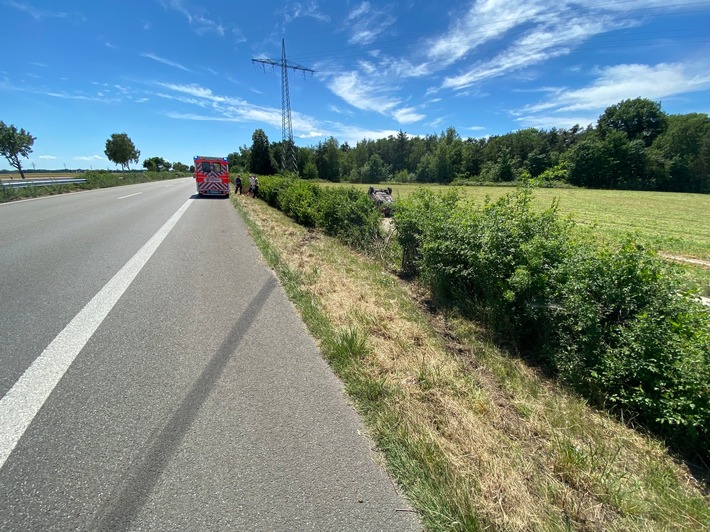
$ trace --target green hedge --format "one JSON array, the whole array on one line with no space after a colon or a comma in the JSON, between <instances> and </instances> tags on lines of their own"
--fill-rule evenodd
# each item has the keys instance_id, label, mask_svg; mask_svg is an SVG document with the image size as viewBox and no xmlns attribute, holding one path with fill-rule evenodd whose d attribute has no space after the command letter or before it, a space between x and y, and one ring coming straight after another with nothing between
<instances>
[{"instance_id":1,"label":"green hedge","mask_svg":"<svg viewBox=\"0 0 710 532\"><path fill-rule=\"evenodd\" d=\"M260 197L270 205L279 209L299 223L309 227L316 227L348 244L363 249L378 236L381 217L375 205L365 193L352 188L325 188L313 183L294 178L270 176L266 176L260 179Z\"/></svg>"},{"instance_id":2,"label":"green hedge","mask_svg":"<svg viewBox=\"0 0 710 532\"><path fill-rule=\"evenodd\" d=\"M710 311L689 294L679 293L681 281L676 269L631 239L616 248L580 236L572 222L559 216L556 204L543 211L532 210L532 191L525 189L479 205L453 194L438 195L422 190L399 202L394 216L403 253L403 271L420 276L441 303L455 306L467 314L486 320L501 341L547 368L599 406L610 408L646 426L678 449L710 455Z\"/></svg>"}]
</instances>

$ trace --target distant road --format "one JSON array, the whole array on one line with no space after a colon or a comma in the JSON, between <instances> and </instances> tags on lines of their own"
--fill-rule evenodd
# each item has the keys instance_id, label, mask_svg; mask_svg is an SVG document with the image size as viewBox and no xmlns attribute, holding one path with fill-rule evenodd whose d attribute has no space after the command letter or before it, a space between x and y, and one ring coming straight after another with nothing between
<instances>
[{"instance_id":1,"label":"distant road","mask_svg":"<svg viewBox=\"0 0 710 532\"><path fill-rule=\"evenodd\" d=\"M195 199L192 178L48 197L0 206L0 530L412 530L420 526L375 460L358 418L271 271L266 266L228 199Z\"/></svg>"}]
</instances>

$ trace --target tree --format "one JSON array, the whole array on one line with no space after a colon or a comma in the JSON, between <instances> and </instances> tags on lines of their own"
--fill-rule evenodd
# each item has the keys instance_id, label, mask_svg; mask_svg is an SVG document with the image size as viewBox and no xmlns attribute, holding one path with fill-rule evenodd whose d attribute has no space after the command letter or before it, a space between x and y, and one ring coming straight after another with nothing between
<instances>
[{"instance_id":1,"label":"tree","mask_svg":"<svg viewBox=\"0 0 710 532\"><path fill-rule=\"evenodd\" d=\"M172 164L172 169L176 172L188 172L190 168L186 165L180 162L176 162Z\"/></svg>"},{"instance_id":2,"label":"tree","mask_svg":"<svg viewBox=\"0 0 710 532\"><path fill-rule=\"evenodd\" d=\"M270 146L268 138L265 132L261 129L256 129L252 136L252 146L250 152L249 170L253 173L261 175L273 175L275 172L274 165L271 158Z\"/></svg>"},{"instance_id":3,"label":"tree","mask_svg":"<svg viewBox=\"0 0 710 532\"><path fill-rule=\"evenodd\" d=\"M632 100L625 100L615 105L608 107L599 119L597 127L603 139L609 132L617 131L625 132L630 140L643 140L647 148L666 129L667 121L667 115L662 112L660 104L644 98L637 98Z\"/></svg>"},{"instance_id":4,"label":"tree","mask_svg":"<svg viewBox=\"0 0 710 532\"><path fill-rule=\"evenodd\" d=\"M172 165L161 157L152 157L143 161L143 167L150 171L158 172L163 171L169 171Z\"/></svg>"},{"instance_id":5,"label":"tree","mask_svg":"<svg viewBox=\"0 0 710 532\"><path fill-rule=\"evenodd\" d=\"M116 134L115 132L106 142L106 146L105 153L109 160L116 164L120 164L122 168L130 171L129 163L133 162L137 164L139 162L140 152L135 146L131 139L124 133Z\"/></svg>"},{"instance_id":6,"label":"tree","mask_svg":"<svg viewBox=\"0 0 710 532\"><path fill-rule=\"evenodd\" d=\"M4 122L0 121L0 153L8 160L9 164L19 171L22 179L26 179L21 165L20 156L27 158L32 151L32 146L36 137L34 137L23 129L18 130L14 125L7 126Z\"/></svg>"},{"instance_id":7,"label":"tree","mask_svg":"<svg viewBox=\"0 0 710 532\"><path fill-rule=\"evenodd\" d=\"M318 170L318 174L321 179L325 179L332 182L340 182L340 156L339 143L335 138L331 136L323 143L319 143L316 153L316 165Z\"/></svg>"},{"instance_id":8,"label":"tree","mask_svg":"<svg viewBox=\"0 0 710 532\"><path fill-rule=\"evenodd\" d=\"M386 172L385 166L381 158L378 154L373 154L362 170L362 182L373 184L378 183L384 180Z\"/></svg>"}]
</instances>

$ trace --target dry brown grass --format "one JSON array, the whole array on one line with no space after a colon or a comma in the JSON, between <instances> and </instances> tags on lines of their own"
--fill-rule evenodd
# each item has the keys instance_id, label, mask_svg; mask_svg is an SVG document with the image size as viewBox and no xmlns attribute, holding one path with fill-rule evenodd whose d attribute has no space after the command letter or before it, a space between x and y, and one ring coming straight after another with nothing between
<instances>
[{"instance_id":1,"label":"dry brown grass","mask_svg":"<svg viewBox=\"0 0 710 532\"><path fill-rule=\"evenodd\" d=\"M368 349L361 368L373 382L385 382L389 392L382 399L412 447L412 455L426 457L411 464L418 476L436 475L444 481L432 482L434 494L422 495L411 478L399 480L431 529L464 529L450 514L477 516L479 527L506 530L697 530L710 527L710 509L699 484L685 466L669 457L661 444L588 407L584 401L560 388L520 360L496 349L487 339L487 333L474 324L454 316L429 312L425 296L376 264L316 232L306 230L260 202L237 197L242 208L257 225L290 269L302 273L308 293L317 299L334 330L354 328L366 334Z\"/></svg>"}]
</instances>

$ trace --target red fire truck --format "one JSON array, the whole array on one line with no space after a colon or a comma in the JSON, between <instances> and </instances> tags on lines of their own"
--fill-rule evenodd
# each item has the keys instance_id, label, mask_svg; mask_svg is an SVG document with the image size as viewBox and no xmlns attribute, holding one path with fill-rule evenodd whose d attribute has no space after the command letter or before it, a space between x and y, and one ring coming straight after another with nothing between
<instances>
[{"instance_id":1,"label":"red fire truck","mask_svg":"<svg viewBox=\"0 0 710 532\"><path fill-rule=\"evenodd\" d=\"M200 196L205 195L218 195L229 196L229 186L230 180L227 159L223 157L195 156L194 161L196 188L197 192Z\"/></svg>"}]
</instances>

